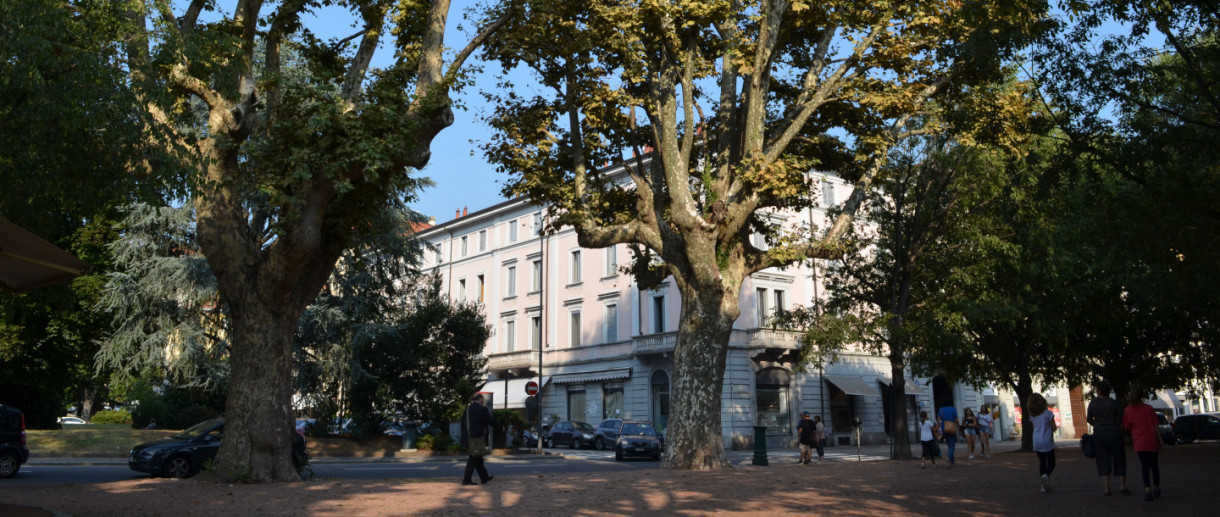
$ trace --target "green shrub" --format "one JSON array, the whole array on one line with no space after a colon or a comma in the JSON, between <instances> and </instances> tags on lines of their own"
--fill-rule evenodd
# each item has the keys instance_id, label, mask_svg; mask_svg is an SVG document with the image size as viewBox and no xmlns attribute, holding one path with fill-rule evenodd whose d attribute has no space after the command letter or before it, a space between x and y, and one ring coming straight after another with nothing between
<instances>
[{"instance_id":1,"label":"green shrub","mask_svg":"<svg viewBox=\"0 0 1220 517\"><path fill-rule=\"evenodd\" d=\"M454 444L452 437L445 434L440 434L434 436L433 448L432 450L444 451L450 449Z\"/></svg>"},{"instance_id":2,"label":"green shrub","mask_svg":"<svg viewBox=\"0 0 1220 517\"><path fill-rule=\"evenodd\" d=\"M430 434L424 434L417 437L415 444L415 448L418 450L433 450L435 437Z\"/></svg>"},{"instance_id":3,"label":"green shrub","mask_svg":"<svg viewBox=\"0 0 1220 517\"><path fill-rule=\"evenodd\" d=\"M132 424L132 415L126 411L122 410L103 410L92 414L91 422L95 424Z\"/></svg>"},{"instance_id":4,"label":"green shrub","mask_svg":"<svg viewBox=\"0 0 1220 517\"><path fill-rule=\"evenodd\" d=\"M185 429L204 421L220 416L219 413L212 409L201 405L193 405L181 411L173 420L173 425L178 429Z\"/></svg>"}]
</instances>

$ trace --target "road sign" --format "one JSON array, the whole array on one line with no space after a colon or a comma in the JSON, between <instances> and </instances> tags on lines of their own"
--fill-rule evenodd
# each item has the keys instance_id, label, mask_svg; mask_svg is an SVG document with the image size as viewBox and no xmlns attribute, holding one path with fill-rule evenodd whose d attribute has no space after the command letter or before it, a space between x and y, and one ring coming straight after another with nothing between
<instances>
[{"instance_id":1,"label":"road sign","mask_svg":"<svg viewBox=\"0 0 1220 517\"><path fill-rule=\"evenodd\" d=\"M529 381L525 386L525 390L527 395L532 396L537 394L539 390L539 386L537 382L533 381Z\"/></svg>"}]
</instances>

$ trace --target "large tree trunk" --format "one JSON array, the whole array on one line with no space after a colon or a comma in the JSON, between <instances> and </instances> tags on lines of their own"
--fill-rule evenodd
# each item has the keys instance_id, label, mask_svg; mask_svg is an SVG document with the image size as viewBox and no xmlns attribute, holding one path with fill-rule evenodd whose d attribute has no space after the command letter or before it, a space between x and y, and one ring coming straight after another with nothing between
<instances>
[{"instance_id":1,"label":"large tree trunk","mask_svg":"<svg viewBox=\"0 0 1220 517\"><path fill-rule=\"evenodd\" d=\"M890 393L891 427L891 433L893 445L892 459L899 460L912 459L910 436L907 430L907 410L905 386L905 364L903 359L904 347L891 345L890 359L892 381Z\"/></svg>"},{"instance_id":2,"label":"large tree trunk","mask_svg":"<svg viewBox=\"0 0 1220 517\"><path fill-rule=\"evenodd\" d=\"M1033 392L1032 383L1032 377L1028 371L1018 371L1018 381L1015 389L1022 408L1022 418L1020 423L1021 429L1021 446L1020 450L1027 452L1033 451L1032 440L1033 425L1028 412L1025 407L1026 403Z\"/></svg>"},{"instance_id":3,"label":"large tree trunk","mask_svg":"<svg viewBox=\"0 0 1220 517\"><path fill-rule=\"evenodd\" d=\"M713 470L730 466L725 453L721 418L722 390L732 324L739 312L736 291L728 293L717 289L680 288L682 296L680 324L674 356L673 403L667 435L663 468L683 470Z\"/></svg>"},{"instance_id":4,"label":"large tree trunk","mask_svg":"<svg viewBox=\"0 0 1220 517\"><path fill-rule=\"evenodd\" d=\"M225 478L253 482L272 482L300 480L291 460L291 444L293 429L293 416L291 404L292 370L292 340L299 317L298 313L258 302L255 291L241 293L230 293L229 303L233 314L232 343L230 384L226 404L226 422L223 442L216 459L216 464L221 470L217 473Z\"/></svg>"}]
</instances>

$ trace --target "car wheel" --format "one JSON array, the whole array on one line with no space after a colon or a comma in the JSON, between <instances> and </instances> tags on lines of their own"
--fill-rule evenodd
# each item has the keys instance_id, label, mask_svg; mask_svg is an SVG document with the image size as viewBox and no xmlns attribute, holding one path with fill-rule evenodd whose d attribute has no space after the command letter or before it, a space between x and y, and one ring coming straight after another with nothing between
<instances>
[{"instance_id":1,"label":"car wheel","mask_svg":"<svg viewBox=\"0 0 1220 517\"><path fill-rule=\"evenodd\" d=\"M162 477L183 479L192 476L192 467L190 459L185 456L179 455L168 458L162 468Z\"/></svg>"},{"instance_id":2,"label":"car wheel","mask_svg":"<svg viewBox=\"0 0 1220 517\"><path fill-rule=\"evenodd\" d=\"M554 445L553 438L549 438L544 439L544 447L547 448L554 448Z\"/></svg>"},{"instance_id":3,"label":"car wheel","mask_svg":"<svg viewBox=\"0 0 1220 517\"><path fill-rule=\"evenodd\" d=\"M597 450L603 451L606 450L605 444L604 440L600 437L599 437L595 439L594 446Z\"/></svg>"},{"instance_id":4,"label":"car wheel","mask_svg":"<svg viewBox=\"0 0 1220 517\"><path fill-rule=\"evenodd\" d=\"M20 461L16 455L12 453L0 454L0 478L10 478L16 475L19 470L21 464Z\"/></svg>"},{"instance_id":5,"label":"car wheel","mask_svg":"<svg viewBox=\"0 0 1220 517\"><path fill-rule=\"evenodd\" d=\"M618 461L623 461L624 458L622 453L621 450L617 449L615 451L615 460Z\"/></svg>"},{"instance_id":6,"label":"car wheel","mask_svg":"<svg viewBox=\"0 0 1220 517\"><path fill-rule=\"evenodd\" d=\"M1175 441L1179 444L1188 444L1194 440L1188 436L1184 433L1178 433L1175 437Z\"/></svg>"}]
</instances>

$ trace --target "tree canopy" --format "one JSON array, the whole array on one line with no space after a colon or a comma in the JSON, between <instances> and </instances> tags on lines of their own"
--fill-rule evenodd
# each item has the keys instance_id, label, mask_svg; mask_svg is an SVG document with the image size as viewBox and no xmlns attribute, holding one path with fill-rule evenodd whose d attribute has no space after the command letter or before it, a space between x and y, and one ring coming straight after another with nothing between
<instances>
[{"instance_id":1,"label":"tree canopy","mask_svg":"<svg viewBox=\"0 0 1220 517\"><path fill-rule=\"evenodd\" d=\"M523 10L487 46L485 56L510 69L530 70L534 88L516 88L507 76L489 97L496 107L490 121L497 132L484 151L509 176L505 193L528 196L550 208L555 225L575 227L581 246L598 247L627 242L637 252L633 270L642 288L652 287L666 277L673 278L683 302L675 357L673 416L664 463L667 468L700 469L725 467L719 410L727 348L743 279L754 272L811 257L834 257L843 252L839 241L871 185L878 180L892 144L910 135L953 128L985 138L1003 135L1009 111L994 90L974 87L1002 77L1013 53L1043 27L1044 2L881 1L876 3L763 1L524 2ZM787 228L766 224L761 215L767 211L804 208L813 204L808 173L813 167L841 175L859 186L829 228ZM963 108L955 115L934 109L932 98L952 99ZM768 250L753 246L747 237L756 232L767 236ZM930 121L917 129L906 124L918 114Z\"/></svg>"}]
</instances>

